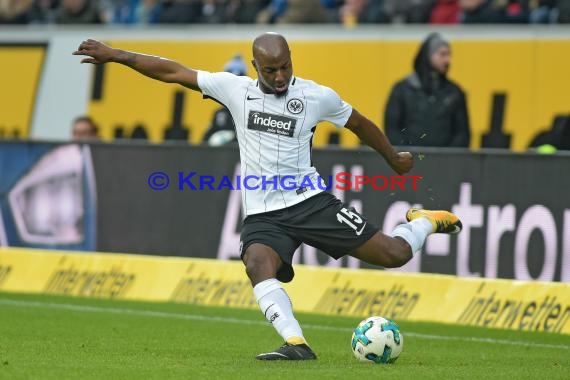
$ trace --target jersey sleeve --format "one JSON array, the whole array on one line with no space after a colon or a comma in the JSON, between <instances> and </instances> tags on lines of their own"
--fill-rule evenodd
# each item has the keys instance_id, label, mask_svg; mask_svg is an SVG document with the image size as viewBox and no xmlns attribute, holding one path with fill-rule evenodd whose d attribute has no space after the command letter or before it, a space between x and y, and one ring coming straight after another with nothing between
<instances>
[{"instance_id":1,"label":"jersey sleeve","mask_svg":"<svg viewBox=\"0 0 570 380\"><path fill-rule=\"evenodd\" d=\"M322 96L319 98L321 115L321 120L328 121L338 127L344 127L346 124L352 112L352 106L340 98L340 97L335 91L330 88L325 86L321 86Z\"/></svg>"},{"instance_id":2,"label":"jersey sleeve","mask_svg":"<svg viewBox=\"0 0 570 380\"><path fill-rule=\"evenodd\" d=\"M212 98L225 105L227 105L232 93L238 87L239 80L237 76L233 74L225 72L217 72L213 73L205 71L198 71L197 82L198 80L198 85L204 96Z\"/></svg>"}]
</instances>

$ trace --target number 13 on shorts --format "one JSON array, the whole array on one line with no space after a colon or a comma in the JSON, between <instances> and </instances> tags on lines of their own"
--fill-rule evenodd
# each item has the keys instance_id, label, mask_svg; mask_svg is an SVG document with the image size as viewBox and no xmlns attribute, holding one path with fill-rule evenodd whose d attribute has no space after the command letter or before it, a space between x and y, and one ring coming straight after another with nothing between
<instances>
[{"instance_id":1,"label":"number 13 on shorts","mask_svg":"<svg viewBox=\"0 0 570 380\"><path fill-rule=\"evenodd\" d=\"M355 231L357 236L361 235L366 225L366 220L365 222L359 213L353 208L348 209L344 207L336 214L338 220L341 224L345 224Z\"/></svg>"}]
</instances>

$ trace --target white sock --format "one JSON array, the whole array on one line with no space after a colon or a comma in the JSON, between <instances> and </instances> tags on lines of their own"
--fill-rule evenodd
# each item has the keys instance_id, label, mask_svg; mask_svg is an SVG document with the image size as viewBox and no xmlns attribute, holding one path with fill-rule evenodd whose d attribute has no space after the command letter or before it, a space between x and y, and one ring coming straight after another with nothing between
<instances>
[{"instance_id":1,"label":"white sock","mask_svg":"<svg viewBox=\"0 0 570 380\"><path fill-rule=\"evenodd\" d=\"M301 328L293 313L291 301L285 290L277 279L273 278L261 282L254 286L253 291L259 306L266 318L273 326L285 341L296 344L305 342Z\"/></svg>"},{"instance_id":2,"label":"white sock","mask_svg":"<svg viewBox=\"0 0 570 380\"><path fill-rule=\"evenodd\" d=\"M391 235L393 237L401 237L411 246L413 255L420 250L425 242L427 236L433 232L433 227L430 221L425 218L419 218L413 220L410 222L396 226Z\"/></svg>"}]
</instances>

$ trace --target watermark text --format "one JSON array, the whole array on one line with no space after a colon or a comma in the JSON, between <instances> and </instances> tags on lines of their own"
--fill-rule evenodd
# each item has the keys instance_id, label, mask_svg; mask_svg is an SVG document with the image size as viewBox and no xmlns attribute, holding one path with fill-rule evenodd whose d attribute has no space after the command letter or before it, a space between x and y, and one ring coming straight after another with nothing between
<instances>
[{"instance_id":1,"label":"watermark text","mask_svg":"<svg viewBox=\"0 0 570 380\"><path fill-rule=\"evenodd\" d=\"M372 176L366 175L355 175L349 172L342 172L324 178L320 176L304 176L284 175L262 176L250 175L244 176L238 175L233 179L228 175L217 176L201 174L194 172L177 172L174 184L177 190L190 190L194 191L215 190L276 190L318 190L328 190L332 189L361 191L366 186L378 191L387 190L391 191L400 190L417 190L418 180L422 179L422 175L376 175ZM163 190L169 187L171 183L170 177L164 172L157 172L150 173L147 182L149 187L154 190Z\"/></svg>"}]
</instances>

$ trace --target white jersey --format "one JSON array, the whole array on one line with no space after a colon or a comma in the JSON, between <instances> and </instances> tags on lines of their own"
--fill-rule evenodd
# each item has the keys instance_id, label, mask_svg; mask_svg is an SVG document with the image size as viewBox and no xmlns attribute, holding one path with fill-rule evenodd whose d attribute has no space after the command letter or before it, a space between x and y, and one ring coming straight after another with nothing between
<instances>
[{"instance_id":1,"label":"white jersey","mask_svg":"<svg viewBox=\"0 0 570 380\"><path fill-rule=\"evenodd\" d=\"M318 122L327 121L339 127L343 127L351 114L353 108L341 99L337 93L330 88L296 77L292 77L287 94L280 96L262 93L257 80L224 72L214 73L198 71L198 84L204 96L213 98L228 108L234 120L240 153L241 165L241 176L240 181L243 206L245 215L249 215L277 210L289 207L322 192L325 187L312 162L311 156L312 140Z\"/></svg>"}]
</instances>

